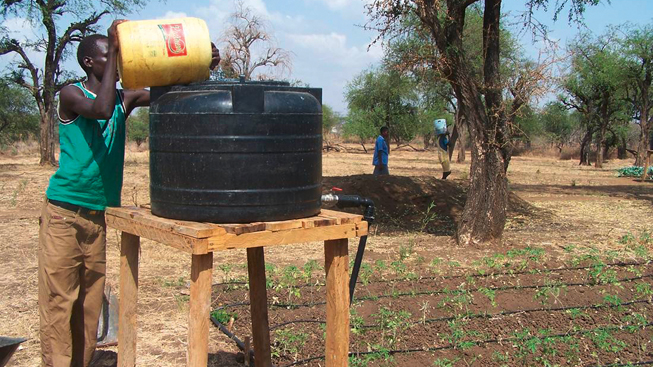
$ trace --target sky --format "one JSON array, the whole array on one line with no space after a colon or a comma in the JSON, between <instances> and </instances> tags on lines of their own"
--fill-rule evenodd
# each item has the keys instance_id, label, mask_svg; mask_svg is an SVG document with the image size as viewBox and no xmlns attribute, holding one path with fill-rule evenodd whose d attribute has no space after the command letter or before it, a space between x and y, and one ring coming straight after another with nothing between
<instances>
[{"instance_id":1,"label":"sky","mask_svg":"<svg viewBox=\"0 0 653 367\"><path fill-rule=\"evenodd\" d=\"M268 28L275 37L276 45L292 53L292 74L282 76L291 80L299 80L311 86L323 89L323 102L344 115L347 111L347 105L344 96L345 86L360 72L379 63L383 55L383 48L378 44L369 46L377 34L362 27L367 21L365 5L369 0L243 0L246 6L268 21ZM549 38L558 41L562 48L579 33L579 27L597 34L604 32L607 26L630 22L636 25L653 24L653 0L612 0L610 4L604 3L594 7L588 7L584 19L584 25L568 25L565 12L556 23L552 21L553 13L541 11L536 13L536 18L549 27ZM206 20L212 40L218 40L234 8L234 0L168 0L164 2L152 0L144 7L125 17L132 20L186 17L197 17ZM524 0L504 0L502 12L509 14L508 22L513 31L521 34L521 41L528 56L538 59L540 43L534 42L530 34L523 32L518 24L518 17L524 10ZM16 38L32 36L38 31L31 28L23 19L11 17L2 23ZM64 67L82 74L81 68L71 59L65 63ZM100 24L104 32L113 18L107 15ZM0 55L0 67L5 67L11 57ZM38 60L38 55L32 52L30 56ZM555 4L555 0L549 2Z\"/></svg>"}]
</instances>

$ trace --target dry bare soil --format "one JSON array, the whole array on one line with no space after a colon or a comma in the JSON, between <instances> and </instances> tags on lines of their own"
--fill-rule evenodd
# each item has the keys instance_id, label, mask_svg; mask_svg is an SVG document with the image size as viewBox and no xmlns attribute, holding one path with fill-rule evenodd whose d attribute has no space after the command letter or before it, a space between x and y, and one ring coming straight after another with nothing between
<instances>
[{"instance_id":1,"label":"dry bare soil","mask_svg":"<svg viewBox=\"0 0 653 367\"><path fill-rule=\"evenodd\" d=\"M617 177L615 169L633 162L612 160L602 169L578 166L576 162L538 157L513 157L508 174L511 197L503 244L485 248L461 248L450 238L465 201L468 164L453 164L453 173L447 181L437 180L441 172L434 152L393 151L390 160L391 177L372 178L371 156L352 148L347 152L326 152L323 163L325 191L336 185L348 193L372 197L379 206L377 225L372 228L352 316L352 325L351 366L401 366L626 365L653 360L651 287L653 235L653 184ZM38 218L48 180L54 169L38 166L35 156L0 156L0 336L28 337L8 366L37 366L39 362L37 288ZM324 365L323 355L323 249L318 243L266 249L269 281L270 318L275 365L283 366L298 362L313 366ZM185 365L190 259L186 254L143 239L139 271L138 366L176 366ZM220 318L236 317L231 330L242 339L249 334L249 317L247 303L245 251L215 253L214 274L214 308L221 308ZM149 203L148 152L129 151L126 158L123 205ZM210 330L210 366L240 366L237 346L215 327ZM108 230L108 283L118 288L119 232ZM115 346L99 351L93 366L115 366ZM355 254L357 241L350 240L350 258Z\"/></svg>"}]
</instances>

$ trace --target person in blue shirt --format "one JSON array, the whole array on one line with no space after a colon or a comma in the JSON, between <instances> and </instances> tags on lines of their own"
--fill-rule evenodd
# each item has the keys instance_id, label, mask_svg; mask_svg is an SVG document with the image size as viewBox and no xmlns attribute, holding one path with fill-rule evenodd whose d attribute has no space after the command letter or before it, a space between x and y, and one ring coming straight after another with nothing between
<instances>
[{"instance_id":1,"label":"person in blue shirt","mask_svg":"<svg viewBox=\"0 0 653 367\"><path fill-rule=\"evenodd\" d=\"M375 168L372 175L389 175L388 162L389 148L387 142L389 135L389 128L385 126L380 129L380 135L377 139L375 145L373 160L373 164Z\"/></svg>"}]
</instances>

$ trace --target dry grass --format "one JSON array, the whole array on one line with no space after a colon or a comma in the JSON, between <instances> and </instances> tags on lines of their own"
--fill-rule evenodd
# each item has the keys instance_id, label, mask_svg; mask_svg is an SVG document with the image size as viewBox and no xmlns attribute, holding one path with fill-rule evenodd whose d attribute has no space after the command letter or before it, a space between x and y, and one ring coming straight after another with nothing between
<instances>
[{"instance_id":1,"label":"dry grass","mask_svg":"<svg viewBox=\"0 0 653 367\"><path fill-rule=\"evenodd\" d=\"M508 174L511 190L547 214L536 219L510 218L505 235L505 246L543 245L556 248L572 243L606 247L617 246L618 238L628 233L638 235L646 231L653 232L653 226L648 218L653 217L653 186L625 178L616 178L614 169L632 163L628 161L609 161L603 170L578 166L576 162L530 156L513 158ZM38 215L49 177L55 170L38 166L38 159L34 154L27 156L0 156L0 265L0 335L29 337L9 366L36 366L39 359L37 295L37 259ZM137 364L143 366L179 366L185 363L187 324L187 288L190 260L187 255L148 240L142 240L139 298L139 339ZM399 248L412 241L416 251L430 257L448 258L460 262L463 267L489 253L492 249L458 249L450 238L409 233L393 236L370 236L367 259L391 259L396 257ZM149 180L148 153L131 150L127 153L122 204L141 204L149 201L148 184ZM441 172L435 152L391 151L390 172L395 175L414 176L439 176ZM356 144L350 144L348 153L331 152L324 155L323 168L325 177L372 173L371 154L358 153ZM266 249L266 261L280 265L300 265L311 259L323 262L323 249L319 243ZM235 346L223 335L212 328L210 334L210 366L239 366L234 360ZM215 280L220 280L227 275L218 267L222 264L235 264L233 276L244 276L245 253L241 251L215 253ZM109 230L107 243L108 267L107 279L115 288L118 284L119 251L117 230ZM468 165L452 163L453 180L462 180L467 176ZM352 256L356 246L353 239L349 244Z\"/></svg>"}]
</instances>

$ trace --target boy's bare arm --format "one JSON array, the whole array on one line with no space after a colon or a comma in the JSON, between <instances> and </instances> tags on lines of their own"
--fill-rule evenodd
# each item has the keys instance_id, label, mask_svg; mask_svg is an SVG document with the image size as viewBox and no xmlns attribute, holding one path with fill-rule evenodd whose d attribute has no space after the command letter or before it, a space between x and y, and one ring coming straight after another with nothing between
<instances>
[{"instance_id":1,"label":"boy's bare arm","mask_svg":"<svg viewBox=\"0 0 653 367\"><path fill-rule=\"evenodd\" d=\"M116 26L125 20L115 20L112 24L108 31L108 50L101 83L95 99L88 99L80 89L70 85L63 88L60 94L60 113L62 119L71 119L75 118L79 115L93 119L108 119L112 116L115 104L116 92L116 86L118 43L116 32Z\"/></svg>"}]
</instances>

